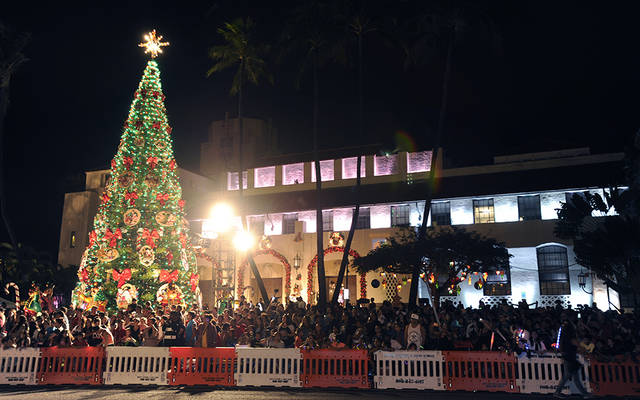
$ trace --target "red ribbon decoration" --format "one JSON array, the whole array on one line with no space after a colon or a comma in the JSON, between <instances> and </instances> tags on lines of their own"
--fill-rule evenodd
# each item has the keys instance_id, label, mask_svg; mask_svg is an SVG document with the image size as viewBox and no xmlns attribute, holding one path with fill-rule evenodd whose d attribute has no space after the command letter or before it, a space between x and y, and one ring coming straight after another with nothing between
<instances>
[{"instance_id":1,"label":"red ribbon decoration","mask_svg":"<svg viewBox=\"0 0 640 400\"><path fill-rule=\"evenodd\" d=\"M111 168L114 169L116 168L116 163L115 159L112 159L111 162Z\"/></svg>"},{"instance_id":2,"label":"red ribbon decoration","mask_svg":"<svg viewBox=\"0 0 640 400\"><path fill-rule=\"evenodd\" d=\"M126 168L129 170L130 168L133 164L133 160L132 158L127 156L128 157L124 157L123 161Z\"/></svg>"},{"instance_id":3,"label":"red ribbon decoration","mask_svg":"<svg viewBox=\"0 0 640 400\"><path fill-rule=\"evenodd\" d=\"M109 243L109 247L117 247L117 239L122 239L122 234L120 228L116 229L113 233L108 227L107 229L104 236L104 237Z\"/></svg>"},{"instance_id":4,"label":"red ribbon decoration","mask_svg":"<svg viewBox=\"0 0 640 400\"><path fill-rule=\"evenodd\" d=\"M154 248L156 247L155 240L159 239L159 234L155 228L151 231L150 231L146 228L144 228L141 237L144 241L145 239L146 244Z\"/></svg>"},{"instance_id":5,"label":"red ribbon decoration","mask_svg":"<svg viewBox=\"0 0 640 400\"><path fill-rule=\"evenodd\" d=\"M103 203L108 203L110 199L109 195L105 192L104 194L103 192L102 199Z\"/></svg>"},{"instance_id":6,"label":"red ribbon decoration","mask_svg":"<svg viewBox=\"0 0 640 400\"><path fill-rule=\"evenodd\" d=\"M130 280L132 275L131 271L132 270L128 268L119 273L115 268L112 272L113 279L117 281L118 283L117 288L119 288L123 286L126 282Z\"/></svg>"},{"instance_id":7,"label":"red ribbon decoration","mask_svg":"<svg viewBox=\"0 0 640 400\"><path fill-rule=\"evenodd\" d=\"M174 170L176 166L176 162L175 159L172 159L169 164L169 168L172 170Z\"/></svg>"},{"instance_id":8,"label":"red ribbon decoration","mask_svg":"<svg viewBox=\"0 0 640 400\"><path fill-rule=\"evenodd\" d=\"M184 211L185 201L186 200L181 199L178 202L178 204L182 211L183 209Z\"/></svg>"},{"instance_id":9,"label":"red ribbon decoration","mask_svg":"<svg viewBox=\"0 0 640 400\"><path fill-rule=\"evenodd\" d=\"M172 271L174 272L170 272L167 270L162 269L160 272L159 278L160 282L169 282L167 283L176 282L178 279L178 275L179 271L177 270Z\"/></svg>"},{"instance_id":10,"label":"red ribbon decoration","mask_svg":"<svg viewBox=\"0 0 640 400\"><path fill-rule=\"evenodd\" d=\"M157 166L158 162L158 157L156 157L150 156L152 157L148 157L146 161L150 166L151 169L153 169Z\"/></svg>"},{"instance_id":11,"label":"red ribbon decoration","mask_svg":"<svg viewBox=\"0 0 640 400\"><path fill-rule=\"evenodd\" d=\"M135 205L135 201L139 198L138 194L134 191L132 192L126 192L125 195L125 200L129 201L130 205L133 206Z\"/></svg>"},{"instance_id":12,"label":"red ribbon decoration","mask_svg":"<svg viewBox=\"0 0 640 400\"><path fill-rule=\"evenodd\" d=\"M190 279L190 283L192 292L195 292L199 281L199 274L193 274L192 272Z\"/></svg>"},{"instance_id":13,"label":"red ribbon decoration","mask_svg":"<svg viewBox=\"0 0 640 400\"><path fill-rule=\"evenodd\" d=\"M166 201L170 200L169 199L169 194L167 193L158 193L156 196L157 201L159 201L162 207L163 206L164 206Z\"/></svg>"},{"instance_id":14,"label":"red ribbon decoration","mask_svg":"<svg viewBox=\"0 0 640 400\"><path fill-rule=\"evenodd\" d=\"M97 238L97 235L95 231L91 231L89 235L89 246L93 246L93 245Z\"/></svg>"},{"instance_id":15,"label":"red ribbon decoration","mask_svg":"<svg viewBox=\"0 0 640 400\"><path fill-rule=\"evenodd\" d=\"M152 124L152 128L156 129L160 129L161 127L161 126L160 122L155 122Z\"/></svg>"},{"instance_id":16,"label":"red ribbon decoration","mask_svg":"<svg viewBox=\"0 0 640 400\"><path fill-rule=\"evenodd\" d=\"M180 232L180 239L183 248L186 248L187 237L186 236L183 232Z\"/></svg>"},{"instance_id":17,"label":"red ribbon decoration","mask_svg":"<svg viewBox=\"0 0 640 400\"><path fill-rule=\"evenodd\" d=\"M168 126L166 130L167 132L167 134L171 134L172 132L172 127Z\"/></svg>"},{"instance_id":18,"label":"red ribbon decoration","mask_svg":"<svg viewBox=\"0 0 640 400\"><path fill-rule=\"evenodd\" d=\"M174 256L173 256L172 252L168 252L167 255L167 261L169 265L171 265L173 261Z\"/></svg>"},{"instance_id":19,"label":"red ribbon decoration","mask_svg":"<svg viewBox=\"0 0 640 400\"><path fill-rule=\"evenodd\" d=\"M86 283L88 279L88 273L84 267L81 271L81 281Z\"/></svg>"}]
</instances>

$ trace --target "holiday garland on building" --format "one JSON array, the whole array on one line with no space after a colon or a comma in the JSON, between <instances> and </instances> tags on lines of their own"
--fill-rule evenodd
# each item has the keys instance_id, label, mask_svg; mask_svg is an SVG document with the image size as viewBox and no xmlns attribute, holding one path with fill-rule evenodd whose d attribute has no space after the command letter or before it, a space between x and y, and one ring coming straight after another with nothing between
<instances>
[{"instance_id":1,"label":"holiday garland on building","mask_svg":"<svg viewBox=\"0 0 640 400\"><path fill-rule=\"evenodd\" d=\"M152 60L148 63L134 97L117 152L111 163L110 177L101 198L87 247L83 255L78 273L79 281L72 295L73 303L86 308L112 309L126 307L134 300L163 304L193 304L199 295L196 259L189 240L188 223L185 218L181 187L178 181L177 166L172 149L171 128L168 124L157 62ZM162 46L154 31L147 38L146 48L155 56Z\"/></svg>"}]
</instances>

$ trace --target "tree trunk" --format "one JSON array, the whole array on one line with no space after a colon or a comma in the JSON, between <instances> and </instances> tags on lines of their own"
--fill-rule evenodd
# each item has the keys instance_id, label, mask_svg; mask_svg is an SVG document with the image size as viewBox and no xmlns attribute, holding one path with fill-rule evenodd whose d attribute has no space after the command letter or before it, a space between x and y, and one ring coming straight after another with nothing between
<instances>
[{"instance_id":1,"label":"tree trunk","mask_svg":"<svg viewBox=\"0 0 640 400\"><path fill-rule=\"evenodd\" d=\"M426 189L425 204L422 216L422 223L419 229L418 236L418 240L422 240L426 234L427 227L427 223L433 196L433 188L435 188L436 170L436 161L441 143L443 133L448 101L448 93L453 51L456 35L456 20L455 15L458 13L454 13L451 30L451 34L447 48L447 53L446 57L441 98L441 105L433 148L430 170ZM412 274L412 279L409 303L409 307L412 308L416 306L418 287L418 280L420 271L417 267Z\"/></svg>"},{"instance_id":2,"label":"tree trunk","mask_svg":"<svg viewBox=\"0 0 640 400\"><path fill-rule=\"evenodd\" d=\"M360 208L361 167L361 156L357 155L356 175L355 202L356 202L348 235L343 254L336 284L332 299L332 304L337 304L341 287L349 260L349 253L357 224ZM362 31L358 36L358 84L359 106L359 120L358 141L362 141L364 127L363 110L363 54ZM347 281L348 284L348 276Z\"/></svg>"},{"instance_id":3,"label":"tree trunk","mask_svg":"<svg viewBox=\"0 0 640 400\"><path fill-rule=\"evenodd\" d=\"M6 205L5 184L4 151L4 122L8 107L10 88L10 79L8 75L0 84L0 212L6 230L19 262L21 260L19 247L7 213Z\"/></svg>"},{"instance_id":4,"label":"tree trunk","mask_svg":"<svg viewBox=\"0 0 640 400\"><path fill-rule=\"evenodd\" d=\"M325 307L327 298L326 285L326 277L324 264L323 223L321 195L322 181L319 156L318 143L318 105L319 99L318 76L318 49L314 47L313 60L313 141L314 160L316 176L316 238L317 254L318 288L318 307L323 311ZM313 282L310 282L308 287L312 287Z\"/></svg>"},{"instance_id":5,"label":"tree trunk","mask_svg":"<svg viewBox=\"0 0 640 400\"><path fill-rule=\"evenodd\" d=\"M239 140L238 144L239 152L239 200L238 202L239 214L241 218L241 229L248 231L248 224L246 227L244 202L243 195L243 186L244 182L243 175L244 166L243 143L244 139L243 120L243 88L244 66L244 60L241 60L241 72L239 85L238 100ZM260 274L253 258L253 255L251 251L247 251L247 259L250 265L265 304L269 305L269 297Z\"/></svg>"}]
</instances>

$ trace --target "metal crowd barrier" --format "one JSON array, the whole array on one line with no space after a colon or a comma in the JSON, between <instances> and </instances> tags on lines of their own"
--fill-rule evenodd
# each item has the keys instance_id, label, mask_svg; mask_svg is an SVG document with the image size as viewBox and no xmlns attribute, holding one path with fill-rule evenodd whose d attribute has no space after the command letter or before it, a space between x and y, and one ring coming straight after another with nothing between
<instances>
[{"instance_id":1,"label":"metal crowd barrier","mask_svg":"<svg viewBox=\"0 0 640 400\"><path fill-rule=\"evenodd\" d=\"M401 389L448 390L536 393L549 393L554 391L563 373L562 359L554 355L523 357L498 352L438 351L418 351L376 352L370 360L367 350L319 350L238 348L142 347L109 347L53 348L0 349L0 385L45 385L50 384L83 385L119 384L154 385L262 386L340 388L370 388L369 373L369 362L373 360L372 366L374 387L378 389ZM640 364L628 361L606 363L593 360L581 360L580 378L586 389L598 395L626 396L640 396ZM577 393L571 384L562 389L566 394Z\"/></svg>"}]
</instances>

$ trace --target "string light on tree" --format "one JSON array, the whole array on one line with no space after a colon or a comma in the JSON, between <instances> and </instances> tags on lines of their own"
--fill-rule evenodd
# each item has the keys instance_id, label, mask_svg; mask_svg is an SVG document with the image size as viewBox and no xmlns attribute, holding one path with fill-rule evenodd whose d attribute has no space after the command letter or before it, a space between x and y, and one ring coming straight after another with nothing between
<instances>
[{"instance_id":1,"label":"string light on tree","mask_svg":"<svg viewBox=\"0 0 640 400\"><path fill-rule=\"evenodd\" d=\"M145 54L150 54L152 58L156 58L158 55L163 53L162 48L171 44L168 42L161 42L163 36L156 34L156 29L144 35L145 42L139 43L139 45L137 46L145 48Z\"/></svg>"}]
</instances>

